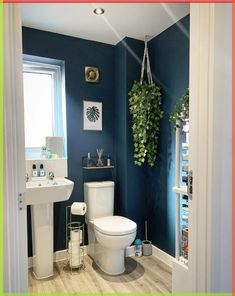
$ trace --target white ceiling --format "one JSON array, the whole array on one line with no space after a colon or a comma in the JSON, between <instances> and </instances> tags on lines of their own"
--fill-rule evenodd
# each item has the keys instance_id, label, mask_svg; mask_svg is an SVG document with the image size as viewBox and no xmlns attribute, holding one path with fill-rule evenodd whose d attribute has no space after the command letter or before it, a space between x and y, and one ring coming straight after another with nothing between
<instances>
[{"instance_id":1,"label":"white ceiling","mask_svg":"<svg viewBox=\"0 0 235 296\"><path fill-rule=\"evenodd\" d=\"M147 34L150 38L154 37L183 17L189 13L189 4L181 3L174 4L148 3L135 3L131 4L127 3L120 4L116 3L104 4L81 3L71 4L67 3L59 4L22 4L22 21L24 26L81 38L112 44L116 44L126 36L138 39L142 41ZM94 15L93 10L99 6L105 9L104 15Z\"/></svg>"}]
</instances>

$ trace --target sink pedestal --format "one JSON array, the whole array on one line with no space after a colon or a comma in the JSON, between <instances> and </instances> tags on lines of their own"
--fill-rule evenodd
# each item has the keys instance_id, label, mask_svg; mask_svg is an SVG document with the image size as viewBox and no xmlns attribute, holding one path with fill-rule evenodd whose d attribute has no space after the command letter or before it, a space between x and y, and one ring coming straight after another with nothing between
<instances>
[{"instance_id":1,"label":"sink pedestal","mask_svg":"<svg viewBox=\"0 0 235 296\"><path fill-rule=\"evenodd\" d=\"M53 275L53 248L54 250L53 241L53 203L68 200L73 190L74 182L64 178L56 178L53 180L36 180L26 182L26 204L31 206L32 239L33 247L33 271L36 278L41 279L47 278Z\"/></svg>"},{"instance_id":2,"label":"sink pedestal","mask_svg":"<svg viewBox=\"0 0 235 296\"><path fill-rule=\"evenodd\" d=\"M54 249L53 242L53 203L49 203L47 204L41 204L31 205L31 212L32 232L33 254L33 270L34 274L37 279L44 279L54 275L53 268L53 247Z\"/></svg>"}]
</instances>

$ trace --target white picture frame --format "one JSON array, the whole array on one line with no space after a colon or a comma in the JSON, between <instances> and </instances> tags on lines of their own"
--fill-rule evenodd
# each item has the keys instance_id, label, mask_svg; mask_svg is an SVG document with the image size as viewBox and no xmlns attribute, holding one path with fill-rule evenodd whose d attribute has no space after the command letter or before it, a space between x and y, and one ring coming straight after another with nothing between
<instances>
[{"instance_id":1,"label":"white picture frame","mask_svg":"<svg viewBox=\"0 0 235 296\"><path fill-rule=\"evenodd\" d=\"M83 103L83 130L89 130L98 131L102 131L102 102L90 101L84 100Z\"/></svg>"}]
</instances>

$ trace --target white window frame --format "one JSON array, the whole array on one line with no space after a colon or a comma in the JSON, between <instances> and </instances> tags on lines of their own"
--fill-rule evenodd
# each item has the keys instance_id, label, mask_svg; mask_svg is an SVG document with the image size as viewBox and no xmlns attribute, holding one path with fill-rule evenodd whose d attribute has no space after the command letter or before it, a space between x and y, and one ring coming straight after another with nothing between
<instances>
[{"instance_id":1,"label":"white window frame","mask_svg":"<svg viewBox=\"0 0 235 296\"><path fill-rule=\"evenodd\" d=\"M46 62L42 62L34 61L38 59L43 60L47 60L49 59L38 57L27 56L27 58L24 58L23 65L23 73L33 73L48 74L52 75L54 81L53 98L53 114L52 116L53 136L62 136L64 139L64 145L65 149L64 154L66 158L67 154L67 147L66 142L67 144L66 123L66 108L65 99L64 84L63 73L64 71L63 62L58 62L58 64L50 63ZM31 159L40 158L41 147L26 147L26 159Z\"/></svg>"}]
</instances>

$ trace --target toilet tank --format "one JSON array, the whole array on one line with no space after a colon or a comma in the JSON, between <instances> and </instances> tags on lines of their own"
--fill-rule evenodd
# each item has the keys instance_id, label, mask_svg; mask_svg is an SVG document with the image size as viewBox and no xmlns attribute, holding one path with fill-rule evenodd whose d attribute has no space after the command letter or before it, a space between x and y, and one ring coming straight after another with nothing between
<instances>
[{"instance_id":1,"label":"toilet tank","mask_svg":"<svg viewBox=\"0 0 235 296\"><path fill-rule=\"evenodd\" d=\"M84 200L87 205L86 219L90 221L101 217L111 216L113 215L114 207L114 182L110 181L102 181L100 182L88 182L84 183Z\"/></svg>"}]
</instances>

